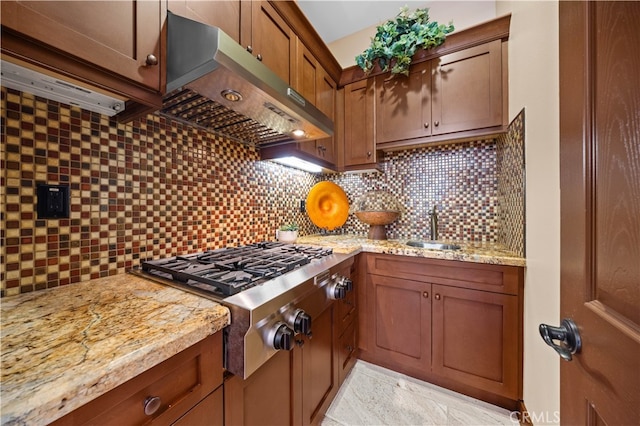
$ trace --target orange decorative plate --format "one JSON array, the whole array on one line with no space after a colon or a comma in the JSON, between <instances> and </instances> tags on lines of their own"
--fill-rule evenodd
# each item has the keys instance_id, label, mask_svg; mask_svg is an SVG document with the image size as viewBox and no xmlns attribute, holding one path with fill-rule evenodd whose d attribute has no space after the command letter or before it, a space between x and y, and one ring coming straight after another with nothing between
<instances>
[{"instance_id":1,"label":"orange decorative plate","mask_svg":"<svg viewBox=\"0 0 640 426\"><path fill-rule=\"evenodd\" d=\"M311 188L306 200L306 208L312 222L318 227L323 229L332 230L341 226L346 222L349 212L349 204L347 196L341 187L332 182L326 181L318 183Z\"/></svg>"}]
</instances>

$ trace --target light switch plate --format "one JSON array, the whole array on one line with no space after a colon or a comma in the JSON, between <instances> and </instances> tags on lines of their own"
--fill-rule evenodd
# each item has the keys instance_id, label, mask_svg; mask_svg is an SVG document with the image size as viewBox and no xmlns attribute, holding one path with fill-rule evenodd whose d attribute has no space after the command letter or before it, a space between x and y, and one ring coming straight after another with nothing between
<instances>
[{"instance_id":1,"label":"light switch plate","mask_svg":"<svg viewBox=\"0 0 640 426\"><path fill-rule=\"evenodd\" d=\"M69 186L59 185L40 184L37 188L37 207L38 219L51 219L70 218L70 191Z\"/></svg>"}]
</instances>

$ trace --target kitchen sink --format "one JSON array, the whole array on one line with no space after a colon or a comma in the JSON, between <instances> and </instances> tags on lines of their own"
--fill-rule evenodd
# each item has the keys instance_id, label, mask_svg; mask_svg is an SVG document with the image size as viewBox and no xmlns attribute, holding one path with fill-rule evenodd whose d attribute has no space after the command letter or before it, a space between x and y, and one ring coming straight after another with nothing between
<instances>
[{"instance_id":1,"label":"kitchen sink","mask_svg":"<svg viewBox=\"0 0 640 426\"><path fill-rule=\"evenodd\" d=\"M405 244L412 247L431 249L442 250L457 250L461 249L461 246L454 244L441 243L436 241L420 241L412 240L414 241L409 241Z\"/></svg>"}]
</instances>

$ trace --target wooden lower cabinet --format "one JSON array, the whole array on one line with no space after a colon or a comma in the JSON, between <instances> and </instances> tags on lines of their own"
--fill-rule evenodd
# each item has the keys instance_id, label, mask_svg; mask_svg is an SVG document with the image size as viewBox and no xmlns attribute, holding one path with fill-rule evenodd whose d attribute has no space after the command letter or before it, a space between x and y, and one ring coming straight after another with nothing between
<instances>
[{"instance_id":1,"label":"wooden lower cabinet","mask_svg":"<svg viewBox=\"0 0 640 426\"><path fill-rule=\"evenodd\" d=\"M368 336L375 356L400 365L407 369L418 372L431 364L431 302L430 298L431 284L377 275L370 275L370 305L367 314L372 314L369 318L369 331Z\"/></svg>"},{"instance_id":2,"label":"wooden lower cabinet","mask_svg":"<svg viewBox=\"0 0 640 426\"><path fill-rule=\"evenodd\" d=\"M237 376L231 376L225 380L224 388L225 394L225 424L229 426L234 425L290 425L294 424L292 411L294 394L293 387L292 365L295 356L299 355L297 351L281 351L277 353L264 365L245 380Z\"/></svg>"},{"instance_id":3,"label":"wooden lower cabinet","mask_svg":"<svg viewBox=\"0 0 640 426\"><path fill-rule=\"evenodd\" d=\"M479 389L509 398L518 399L518 375L519 353L518 346L520 326L517 296L447 286L436 285L432 286L432 373L467 384Z\"/></svg>"},{"instance_id":4,"label":"wooden lower cabinet","mask_svg":"<svg viewBox=\"0 0 640 426\"><path fill-rule=\"evenodd\" d=\"M357 320L354 316L353 320L348 325L345 330L341 335L337 346L338 356L338 374L339 384L342 384L357 361Z\"/></svg>"},{"instance_id":5,"label":"wooden lower cabinet","mask_svg":"<svg viewBox=\"0 0 640 426\"><path fill-rule=\"evenodd\" d=\"M517 400L522 399L522 306L523 268L392 255L362 254L366 257L367 271L364 290L358 296L360 307L360 336L358 342L361 359L510 409L516 409Z\"/></svg>"},{"instance_id":6,"label":"wooden lower cabinet","mask_svg":"<svg viewBox=\"0 0 640 426\"><path fill-rule=\"evenodd\" d=\"M191 425L198 424L197 419L205 418L207 425L221 424L223 413L222 397L223 367L222 332L218 332L141 374L54 422L54 425L115 424L154 424L161 425L178 424ZM159 398L160 407L153 414L145 415L145 401L154 397Z\"/></svg>"},{"instance_id":7,"label":"wooden lower cabinet","mask_svg":"<svg viewBox=\"0 0 640 426\"><path fill-rule=\"evenodd\" d=\"M345 300L327 300L323 292L314 292L295 305L312 317L312 337L296 334L294 348L290 351L279 351L265 364L245 380L235 376L228 376L225 381L225 425L317 425L322 421L342 382L355 363L357 351L357 318L355 291L350 291ZM355 264L348 264L339 274L354 278Z\"/></svg>"},{"instance_id":8,"label":"wooden lower cabinet","mask_svg":"<svg viewBox=\"0 0 640 426\"><path fill-rule=\"evenodd\" d=\"M219 387L177 421L173 424L177 426L224 426L223 403L223 387Z\"/></svg>"}]
</instances>

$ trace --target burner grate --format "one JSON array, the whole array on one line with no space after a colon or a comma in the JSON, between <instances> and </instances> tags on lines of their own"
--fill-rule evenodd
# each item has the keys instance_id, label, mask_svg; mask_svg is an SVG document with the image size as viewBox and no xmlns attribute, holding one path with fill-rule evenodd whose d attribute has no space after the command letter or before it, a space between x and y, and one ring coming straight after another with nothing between
<instances>
[{"instance_id":1,"label":"burner grate","mask_svg":"<svg viewBox=\"0 0 640 426\"><path fill-rule=\"evenodd\" d=\"M276 242L263 242L245 246L213 250L161 259L142 262L142 269L145 273L165 278L180 284L195 287L208 292L224 296L230 296L305 265L316 259L333 254L331 249L308 246L287 244Z\"/></svg>"}]
</instances>

